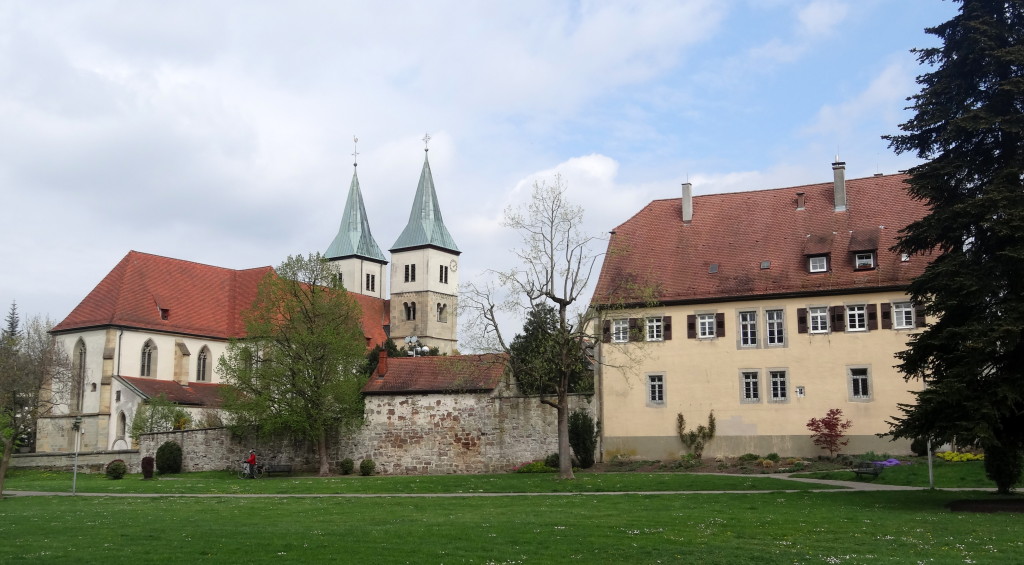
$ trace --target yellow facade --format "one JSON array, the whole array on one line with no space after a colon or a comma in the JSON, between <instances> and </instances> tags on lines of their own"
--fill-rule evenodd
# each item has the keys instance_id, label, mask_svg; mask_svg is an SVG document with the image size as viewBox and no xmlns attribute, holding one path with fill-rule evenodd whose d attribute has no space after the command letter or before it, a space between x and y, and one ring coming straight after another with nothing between
<instances>
[{"instance_id":1,"label":"yellow facade","mask_svg":"<svg viewBox=\"0 0 1024 565\"><path fill-rule=\"evenodd\" d=\"M919 382L906 382L896 368L895 353L905 349L908 337L919 330L909 317L895 324L882 322L882 316L893 320L896 303L907 316L905 307L910 299L900 291L824 296L811 296L655 307L607 314L611 320L627 318L639 319L626 343L615 343L614 337L599 346L599 387L604 460L619 457L655 459L675 458L686 451L677 434L677 414L684 414L688 429L706 423L711 410L717 419L717 434L704 451L704 457L777 453L782 456L814 456L826 453L813 444L806 423L813 417L822 418L830 408L839 408L852 423L845 453L908 453L910 444L876 437L888 431L887 421L899 414L898 403L913 403L911 391L920 389ZM841 307L845 319L849 305L857 322L858 306L874 304L877 330L848 329L800 333L798 314L812 307ZM687 318L700 314L720 314L725 336L688 337ZM671 339L647 341L646 318L671 317ZM781 336L772 335L781 344L768 344L766 319L770 310L776 323L781 310ZM746 343L741 342L741 312L748 331ZM659 402L657 387L658 376L663 384ZM882 325L911 326L896 330Z\"/></svg>"}]
</instances>

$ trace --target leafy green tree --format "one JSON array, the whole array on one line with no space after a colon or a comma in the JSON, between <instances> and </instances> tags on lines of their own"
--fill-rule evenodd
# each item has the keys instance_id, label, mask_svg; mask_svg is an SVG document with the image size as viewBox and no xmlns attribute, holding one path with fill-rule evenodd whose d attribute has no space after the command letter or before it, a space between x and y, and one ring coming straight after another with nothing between
<instances>
[{"instance_id":1,"label":"leafy green tree","mask_svg":"<svg viewBox=\"0 0 1024 565\"><path fill-rule=\"evenodd\" d=\"M57 406L67 403L71 386L71 360L59 343L47 332L54 324L47 319L30 318L23 329L16 308L12 305L4 328L0 333L0 441L3 445L3 455L0 461L0 494L2 494L4 481L11 457L20 438L25 438L34 430L35 422L42 416L51 415Z\"/></svg>"},{"instance_id":2,"label":"leafy green tree","mask_svg":"<svg viewBox=\"0 0 1024 565\"><path fill-rule=\"evenodd\" d=\"M908 379L921 379L927 386L917 394L916 404L901 406L902 414L892 422L895 437L949 440L955 436L975 438L987 449L999 452L992 465L1014 460L1017 473L993 472L1000 492L1009 492L1020 475L1019 461L1024 443L1024 143L1024 5L1020 0L961 0L960 12L953 19L925 31L942 39L942 46L914 50L920 63L933 69L917 78L922 90L910 99L916 115L900 127L904 133L887 137L896 153L912 152L925 161L909 170L909 193L930 206L929 215L905 228L895 249L906 254L932 255L926 271L910 285L909 293L934 319L930 327L911 339L908 350L899 353L900 369Z\"/></svg>"},{"instance_id":3,"label":"leafy green tree","mask_svg":"<svg viewBox=\"0 0 1024 565\"><path fill-rule=\"evenodd\" d=\"M157 397L146 400L138 406L133 417L129 434L132 439L137 442L141 434L163 432L190 428L191 418L186 410L185 410L162 395Z\"/></svg>"},{"instance_id":4,"label":"leafy green tree","mask_svg":"<svg viewBox=\"0 0 1024 565\"><path fill-rule=\"evenodd\" d=\"M334 434L363 420L362 387L366 379L366 341L360 323L361 311L354 299L339 285L326 260L317 253L306 256L290 256L273 272L261 281L254 304L244 315L247 338L230 342L225 355L219 361L217 370L227 384L224 407L231 415L232 427L239 431L254 431L262 435L284 433L314 442L318 451L321 475L329 474L328 443Z\"/></svg>"},{"instance_id":5,"label":"leafy green tree","mask_svg":"<svg viewBox=\"0 0 1024 565\"><path fill-rule=\"evenodd\" d=\"M550 304L538 303L528 312L522 333L516 335L509 346L512 373L522 393L530 395L557 396L562 370L560 356L565 340L570 341L568 362L569 368L568 391L572 393L593 393L593 371L581 347L571 347L574 336L563 334L560 330L558 313ZM555 406L556 401L542 398L542 402Z\"/></svg>"}]
</instances>

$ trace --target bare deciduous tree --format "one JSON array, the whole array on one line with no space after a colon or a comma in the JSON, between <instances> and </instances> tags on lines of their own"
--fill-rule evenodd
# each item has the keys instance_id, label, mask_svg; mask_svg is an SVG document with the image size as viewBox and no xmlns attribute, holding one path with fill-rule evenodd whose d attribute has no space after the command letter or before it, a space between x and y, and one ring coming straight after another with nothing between
<instances>
[{"instance_id":1,"label":"bare deciduous tree","mask_svg":"<svg viewBox=\"0 0 1024 565\"><path fill-rule=\"evenodd\" d=\"M3 444L3 455L0 461L0 495L2 495L4 482L11 458L19 440L27 437L40 417L53 414L57 405L67 405L71 387L71 360L60 344L47 332L54 324L49 320L36 317L29 319L23 330L13 304L0 337L0 440Z\"/></svg>"},{"instance_id":2,"label":"bare deciduous tree","mask_svg":"<svg viewBox=\"0 0 1024 565\"><path fill-rule=\"evenodd\" d=\"M478 286L470 283L464 286L461 298L467 316L467 330L477 338L472 347L510 352L508 342L504 339L498 321L500 311L518 310L522 315L536 304L548 304L557 312L558 326L552 337L550 366L554 367L549 385L555 392L551 397L541 396L540 401L557 410L560 477L573 479L568 429L570 380L577 367L580 353L593 338L589 334L593 312L580 302L581 295L587 289L598 256L590 248L600 238L586 234L581 229L584 209L566 199L566 185L559 175L551 183L539 182L534 183L530 202L522 209L507 208L503 225L516 231L521 236L521 246L513 251L518 259L518 267L508 271L496 273L505 293L503 300L498 298L499 290L492 285Z\"/></svg>"}]
</instances>

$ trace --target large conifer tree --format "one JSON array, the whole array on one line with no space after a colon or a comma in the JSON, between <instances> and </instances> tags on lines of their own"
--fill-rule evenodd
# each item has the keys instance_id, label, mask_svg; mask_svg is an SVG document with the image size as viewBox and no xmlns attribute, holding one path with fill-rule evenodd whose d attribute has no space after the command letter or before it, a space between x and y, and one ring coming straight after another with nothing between
<instances>
[{"instance_id":1,"label":"large conifer tree","mask_svg":"<svg viewBox=\"0 0 1024 565\"><path fill-rule=\"evenodd\" d=\"M902 134L887 137L896 153L913 152L926 161L909 170L910 194L930 205L930 214L906 228L895 249L931 259L929 267L910 287L910 294L935 320L925 331L911 340L909 349L899 354L900 368L907 378L922 379L927 388L917 394L917 405L903 405L903 414L892 423L895 437L976 440L987 450L986 468L1001 492L1008 492L1020 476L1021 451L1024 446L1024 44L1024 0L963 0L957 17L926 31L942 40L942 46L915 50L920 62L932 70L916 79L923 89L911 99L916 115L901 126Z\"/></svg>"}]
</instances>

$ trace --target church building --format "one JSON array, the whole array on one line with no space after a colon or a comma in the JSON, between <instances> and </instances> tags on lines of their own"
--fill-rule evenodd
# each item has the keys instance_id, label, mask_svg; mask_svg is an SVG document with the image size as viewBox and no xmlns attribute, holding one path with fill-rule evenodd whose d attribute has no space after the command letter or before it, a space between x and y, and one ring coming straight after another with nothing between
<instances>
[{"instance_id":1,"label":"church building","mask_svg":"<svg viewBox=\"0 0 1024 565\"><path fill-rule=\"evenodd\" d=\"M212 422L220 401L216 364L230 339L244 337L243 312L252 304L261 278L274 275L271 267L237 270L130 251L51 333L72 357L74 384L70 401L55 414L37 421L36 452L69 452L76 449L72 421L81 418L80 451L131 449L130 427L134 414L144 400L163 396L189 411L196 425ZM452 353L457 345L457 302L459 250L444 223L426 156L407 224L391 248L390 297L385 277L388 261L372 236L357 174L353 174L338 233L324 253L347 289L362 307L362 325L368 349L380 344L390 337L401 346L407 337L415 337L421 346L438 347L442 353Z\"/></svg>"}]
</instances>

